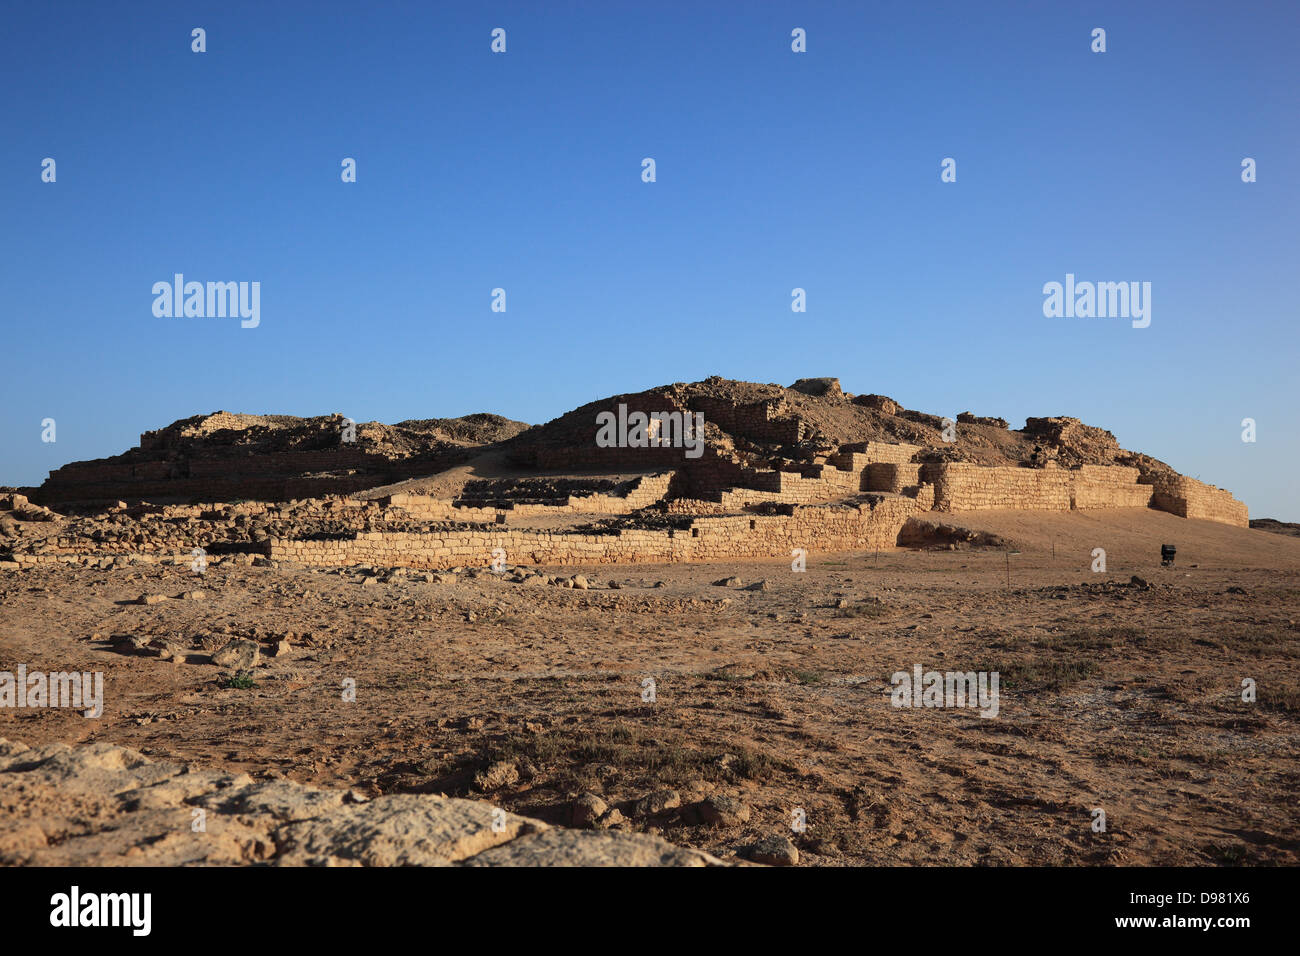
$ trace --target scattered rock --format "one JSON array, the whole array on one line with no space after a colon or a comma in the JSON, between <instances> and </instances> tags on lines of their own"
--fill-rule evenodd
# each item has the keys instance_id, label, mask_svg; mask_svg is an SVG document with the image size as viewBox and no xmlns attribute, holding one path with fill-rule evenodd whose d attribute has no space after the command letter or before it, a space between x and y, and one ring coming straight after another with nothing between
<instances>
[{"instance_id":1,"label":"scattered rock","mask_svg":"<svg viewBox=\"0 0 1300 956\"><path fill-rule=\"evenodd\" d=\"M657 791L637 801L634 810L638 816L656 816L668 810L679 808L682 804L681 796L676 790L667 789Z\"/></svg>"},{"instance_id":2,"label":"scattered rock","mask_svg":"<svg viewBox=\"0 0 1300 956\"><path fill-rule=\"evenodd\" d=\"M796 866L799 861L799 851L788 838L780 836L769 836L746 848L743 855L753 862L776 866Z\"/></svg>"},{"instance_id":3,"label":"scattered rock","mask_svg":"<svg viewBox=\"0 0 1300 956\"><path fill-rule=\"evenodd\" d=\"M875 409L887 415L897 415L902 408L900 404L886 396L873 394L856 395L853 400L853 404Z\"/></svg>"},{"instance_id":4,"label":"scattered rock","mask_svg":"<svg viewBox=\"0 0 1300 956\"><path fill-rule=\"evenodd\" d=\"M968 411L957 414L957 422L965 424L975 424L986 425L1002 429L1009 429L1009 421L999 417L978 416Z\"/></svg>"},{"instance_id":5,"label":"scattered rock","mask_svg":"<svg viewBox=\"0 0 1300 956\"><path fill-rule=\"evenodd\" d=\"M113 635L112 640L117 650L121 653L144 655L154 655L158 652L151 647L149 639L132 635Z\"/></svg>"},{"instance_id":6,"label":"scattered rock","mask_svg":"<svg viewBox=\"0 0 1300 956\"><path fill-rule=\"evenodd\" d=\"M597 821L597 828L606 829L625 826L627 821L621 811L616 808L611 808Z\"/></svg>"},{"instance_id":7,"label":"scattered rock","mask_svg":"<svg viewBox=\"0 0 1300 956\"><path fill-rule=\"evenodd\" d=\"M251 670L258 665L260 658L260 646L254 641L242 638L235 638L211 655L212 663L218 666L238 670Z\"/></svg>"},{"instance_id":8,"label":"scattered rock","mask_svg":"<svg viewBox=\"0 0 1300 956\"><path fill-rule=\"evenodd\" d=\"M694 805L696 814L701 823L717 826L735 826L749 821L751 814L751 808L739 800L722 794L714 794Z\"/></svg>"},{"instance_id":9,"label":"scattered rock","mask_svg":"<svg viewBox=\"0 0 1300 956\"><path fill-rule=\"evenodd\" d=\"M157 649L157 653L160 659L181 662L185 660L187 656L186 650L179 645L169 641L163 640L155 640L152 645Z\"/></svg>"},{"instance_id":10,"label":"scattered rock","mask_svg":"<svg viewBox=\"0 0 1300 956\"><path fill-rule=\"evenodd\" d=\"M478 790L486 792L515 784L519 779L519 770L515 761L496 761L474 777L474 785Z\"/></svg>"},{"instance_id":11,"label":"scattered rock","mask_svg":"<svg viewBox=\"0 0 1300 956\"><path fill-rule=\"evenodd\" d=\"M608 804L600 797L591 793L584 793L574 800L571 806L571 825L580 828L590 828L595 826L600 818L608 811Z\"/></svg>"},{"instance_id":12,"label":"scattered rock","mask_svg":"<svg viewBox=\"0 0 1300 956\"><path fill-rule=\"evenodd\" d=\"M792 390L798 391L811 396L834 398L844 398L840 381L837 377L817 377L815 378L801 378L788 387Z\"/></svg>"}]
</instances>

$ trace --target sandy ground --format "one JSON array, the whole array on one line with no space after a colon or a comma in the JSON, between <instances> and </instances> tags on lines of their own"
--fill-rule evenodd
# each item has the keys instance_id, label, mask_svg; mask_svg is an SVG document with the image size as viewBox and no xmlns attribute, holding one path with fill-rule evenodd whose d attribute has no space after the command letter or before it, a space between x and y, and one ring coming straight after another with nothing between
<instances>
[{"instance_id":1,"label":"sandy ground","mask_svg":"<svg viewBox=\"0 0 1300 956\"><path fill-rule=\"evenodd\" d=\"M360 792L485 796L514 812L567 826L574 798L589 791L623 812L626 826L728 859L759 837L787 835L800 850L800 865L903 864L1293 864L1299 863L1300 539L1139 510L1104 513L984 513L943 519L1008 537L1013 549L809 555L806 573L786 562L546 569L591 580L590 591L511 581L483 571L422 581L413 576L216 564L198 576L186 564L105 570L49 568L0 575L0 669L103 671L106 711L97 721L59 709L0 710L0 736L28 743L110 741L158 758ZM895 708L889 699L891 673L925 669L998 672L1001 681L1000 714L988 720L965 708ZM287 639L288 654L263 659L248 687L205 656L240 634L258 640L265 652ZM732 795L750 810L747 820L700 822L674 808L636 803L669 788L687 804L706 795ZM173 660L132 653L117 636L166 639L186 651ZM1176 567L1159 567L1159 545L1178 546ZM1242 679L1258 683L1258 701L1242 702ZM1090 571L1097 547L1106 549L1107 571ZM481 772L501 764L518 770L486 781ZM342 700L343 681L355 680L356 702ZM730 575L759 590L714 585ZM1094 809L1105 810L1106 832L1094 832ZM161 604L132 603L143 594L169 595ZM657 699L642 700L649 677ZM178 597L200 587L204 600Z\"/></svg>"}]
</instances>

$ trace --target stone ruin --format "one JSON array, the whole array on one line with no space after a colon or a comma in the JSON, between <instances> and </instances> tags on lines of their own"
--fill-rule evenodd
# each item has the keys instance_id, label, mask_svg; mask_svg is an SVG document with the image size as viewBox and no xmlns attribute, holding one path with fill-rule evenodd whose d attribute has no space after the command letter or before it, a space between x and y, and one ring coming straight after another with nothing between
<instances>
[{"instance_id":1,"label":"stone ruin","mask_svg":"<svg viewBox=\"0 0 1300 956\"><path fill-rule=\"evenodd\" d=\"M0 497L0 562L9 566L56 562L85 563L228 555L324 567L369 566L437 569L498 564L562 565L790 557L792 551L831 552L897 547L908 519L928 514L994 509L1053 511L1141 508L1248 527L1247 508L1225 491L1179 474L1160 461L1121 449L1111 434L1069 418L1032 418L1017 432L1002 419L962 413L955 422L911 410L884 396L844 394L837 378L803 379L788 388L715 379L604 399L532 428L493 415L356 427L355 443L340 440L341 416L314 419L220 414L191 419L143 436L140 447L116 458L61 467L41 488ZM594 440L596 416L621 404L638 411L704 413L704 453L688 458L680 447L600 447ZM458 467L467 474L452 493L428 493ZM489 460L509 475L475 477L473 463Z\"/></svg>"}]
</instances>

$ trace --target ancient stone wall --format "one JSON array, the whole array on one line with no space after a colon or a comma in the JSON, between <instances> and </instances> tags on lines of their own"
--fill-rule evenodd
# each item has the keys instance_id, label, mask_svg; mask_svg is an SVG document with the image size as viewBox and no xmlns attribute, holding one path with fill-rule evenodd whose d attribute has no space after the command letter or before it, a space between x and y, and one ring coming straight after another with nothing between
<instances>
[{"instance_id":1,"label":"ancient stone wall","mask_svg":"<svg viewBox=\"0 0 1300 956\"><path fill-rule=\"evenodd\" d=\"M546 565L702 561L744 557L788 557L794 547L814 551L843 551L895 546L902 524L917 510L913 499L882 496L859 506L818 506L795 508L790 515L700 517L685 528L671 530L628 528L605 534L561 530L511 529L486 525L470 528L431 529L427 532L361 532L344 537L320 540L271 539L270 558L315 566L373 565L429 568L490 565L493 549L504 549L507 563Z\"/></svg>"},{"instance_id":2,"label":"ancient stone wall","mask_svg":"<svg viewBox=\"0 0 1300 956\"><path fill-rule=\"evenodd\" d=\"M828 466L815 466L811 477L789 471L770 471L750 473L748 482L759 487L743 487L719 492L719 501L728 508L737 510L756 504L773 502L778 503L811 504L858 494L861 490L861 474Z\"/></svg>"},{"instance_id":3,"label":"ancient stone wall","mask_svg":"<svg viewBox=\"0 0 1300 956\"><path fill-rule=\"evenodd\" d=\"M1103 466L1085 465L1071 472L1071 506L1078 510L1130 507L1150 507L1152 498L1152 486L1137 484L1140 473L1137 468L1121 466Z\"/></svg>"},{"instance_id":4,"label":"ancient stone wall","mask_svg":"<svg viewBox=\"0 0 1300 956\"><path fill-rule=\"evenodd\" d=\"M1071 472L1054 466L1044 468L986 467L962 462L926 463L921 470L921 478L935 487L935 511L954 511L997 509L1069 510L1071 498Z\"/></svg>"},{"instance_id":5,"label":"ancient stone wall","mask_svg":"<svg viewBox=\"0 0 1300 956\"><path fill-rule=\"evenodd\" d=\"M929 483L923 483L918 486L915 498L917 510L922 512L934 510L936 495L936 490L934 485Z\"/></svg>"},{"instance_id":6,"label":"ancient stone wall","mask_svg":"<svg viewBox=\"0 0 1300 956\"><path fill-rule=\"evenodd\" d=\"M909 463L915 455L922 450L921 446L904 443L891 443L870 441L845 445L841 447L841 454L854 453L865 455L865 463Z\"/></svg>"},{"instance_id":7,"label":"ancient stone wall","mask_svg":"<svg viewBox=\"0 0 1300 956\"><path fill-rule=\"evenodd\" d=\"M198 429L182 429L174 427L148 431L141 434L139 445L140 450L161 450L183 446L188 437L198 432L210 435L223 430L240 431L247 429L259 416L219 411L205 417Z\"/></svg>"},{"instance_id":8,"label":"ancient stone wall","mask_svg":"<svg viewBox=\"0 0 1300 956\"><path fill-rule=\"evenodd\" d=\"M913 463L874 463L867 466L865 484L866 490L899 494L903 493L904 489L921 485L921 465Z\"/></svg>"},{"instance_id":9,"label":"ancient stone wall","mask_svg":"<svg viewBox=\"0 0 1300 956\"><path fill-rule=\"evenodd\" d=\"M921 479L935 484L935 511L999 509L1057 510L1152 507L1184 517L1212 520L1244 527L1249 526L1247 507L1225 491L1183 476L1156 476L1141 484L1139 469L1121 466L1084 466L1070 471L1049 464L1046 468L983 467L967 463L932 463L921 466ZM874 490L893 491L910 475L900 466L898 470L881 467L868 471L868 483Z\"/></svg>"},{"instance_id":10,"label":"ancient stone wall","mask_svg":"<svg viewBox=\"0 0 1300 956\"><path fill-rule=\"evenodd\" d=\"M783 445L795 444L805 437L807 426L801 421L790 416L791 411L784 400L767 400L749 404L738 404L725 400L697 397L693 402L694 409L704 413L706 422L713 422L728 432L761 442Z\"/></svg>"},{"instance_id":11,"label":"ancient stone wall","mask_svg":"<svg viewBox=\"0 0 1300 956\"><path fill-rule=\"evenodd\" d=\"M868 442L852 446L855 450L842 451L823 462L806 464L797 471L723 467L716 470L717 485L698 474L693 474L690 486L692 496L718 502L728 509L741 509L762 503L784 503L809 504L842 498L870 490L901 491L893 488L883 489L871 488L866 476L876 462L908 462L920 446L874 442Z\"/></svg>"},{"instance_id":12,"label":"ancient stone wall","mask_svg":"<svg viewBox=\"0 0 1300 956\"><path fill-rule=\"evenodd\" d=\"M1217 521L1241 527L1249 527L1249 516L1247 506L1233 497L1229 492L1184 476L1157 476L1152 479L1152 506L1185 517Z\"/></svg>"}]
</instances>

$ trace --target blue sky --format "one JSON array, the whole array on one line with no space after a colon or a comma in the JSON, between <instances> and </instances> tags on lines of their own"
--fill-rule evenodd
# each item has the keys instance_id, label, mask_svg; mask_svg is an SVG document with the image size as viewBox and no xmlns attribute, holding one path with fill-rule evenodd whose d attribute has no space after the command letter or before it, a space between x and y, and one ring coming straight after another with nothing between
<instances>
[{"instance_id":1,"label":"blue sky","mask_svg":"<svg viewBox=\"0 0 1300 956\"><path fill-rule=\"evenodd\" d=\"M0 37L0 186L4 361L0 400L0 483L36 484L61 463L123 452L147 429L213 410L398 420L491 411L538 423L600 396L713 375L786 385L801 376L838 375L849 392L879 392L932 414L1075 415L1192 476L1231 489L1256 515L1300 520L1288 471L1300 468L1296 378L1300 193L1296 181L1300 7L1290 3L303 3L49 3L12 6ZM1135 330L1127 320L1044 318L1042 286L1069 273L1083 280L1152 282L1152 325ZM152 285L179 272L194 280L261 282L261 321L154 317ZM942 158L957 159L957 183L940 183ZM807 289L807 313L791 313L791 288ZM357 159L357 183L340 182L342 158ZM507 53L490 52L492 28L507 30ZM191 28L207 30L207 53L191 52ZM790 51L792 28L807 30L807 53ZM1242 158L1257 160L1258 182L1241 182ZM1092 28L1106 29L1107 52L1090 52ZM57 442L41 442L41 419L57 420ZM1244 417L1257 420L1258 442L1240 441ZM57 182L41 182L42 158L57 160ZM657 182L641 182L642 158L656 159ZM507 312L489 310L495 287L507 290Z\"/></svg>"}]
</instances>

